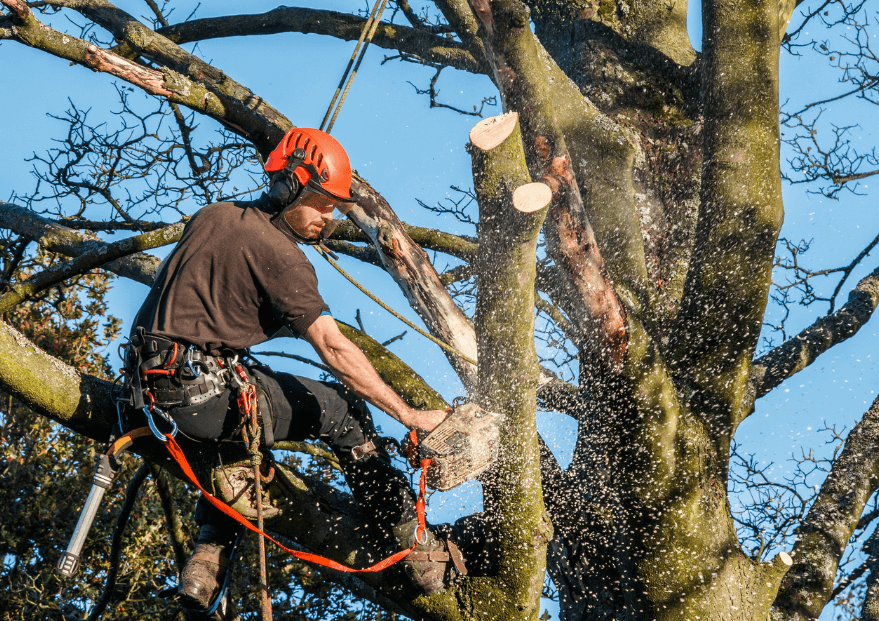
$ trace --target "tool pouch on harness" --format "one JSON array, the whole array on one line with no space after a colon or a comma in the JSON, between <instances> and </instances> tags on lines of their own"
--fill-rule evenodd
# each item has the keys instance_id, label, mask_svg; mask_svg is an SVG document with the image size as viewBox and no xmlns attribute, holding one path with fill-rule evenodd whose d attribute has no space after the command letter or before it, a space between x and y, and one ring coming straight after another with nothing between
<instances>
[{"instance_id":1,"label":"tool pouch on harness","mask_svg":"<svg viewBox=\"0 0 879 621\"><path fill-rule=\"evenodd\" d=\"M143 411L151 425L156 413L175 422L187 436L201 440L232 439L227 437L236 426L226 424L229 407L235 401L231 399L231 390L244 385L232 367L240 367L236 351L231 357L214 356L207 354L192 346L138 329L125 347L126 386L128 390L128 403L137 412ZM264 390L256 386L264 447L270 448L274 442L270 402ZM248 372L246 379L252 384L253 374Z\"/></svg>"}]
</instances>

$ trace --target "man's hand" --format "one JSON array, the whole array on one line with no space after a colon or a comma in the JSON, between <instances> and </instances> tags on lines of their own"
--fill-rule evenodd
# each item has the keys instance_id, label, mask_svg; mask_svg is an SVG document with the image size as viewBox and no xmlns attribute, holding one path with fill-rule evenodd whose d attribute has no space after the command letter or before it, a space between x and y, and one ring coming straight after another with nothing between
<instances>
[{"instance_id":1,"label":"man's hand","mask_svg":"<svg viewBox=\"0 0 879 621\"><path fill-rule=\"evenodd\" d=\"M401 422L410 429L416 428L428 431L432 431L447 418L449 412L442 410L412 410L412 413L408 416L401 418Z\"/></svg>"}]
</instances>

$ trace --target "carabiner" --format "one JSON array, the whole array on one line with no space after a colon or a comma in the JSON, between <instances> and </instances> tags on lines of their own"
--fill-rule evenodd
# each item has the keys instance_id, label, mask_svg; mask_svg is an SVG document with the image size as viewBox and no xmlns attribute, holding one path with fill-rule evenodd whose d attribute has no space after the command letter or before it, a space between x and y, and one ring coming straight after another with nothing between
<instances>
[{"instance_id":1,"label":"carabiner","mask_svg":"<svg viewBox=\"0 0 879 621\"><path fill-rule=\"evenodd\" d=\"M191 353L195 347L192 345L190 345L187 350L188 354L186 361L187 366L194 379L195 378L199 377L201 373L201 369L196 366L194 367L192 363Z\"/></svg>"},{"instance_id":2,"label":"carabiner","mask_svg":"<svg viewBox=\"0 0 879 621\"><path fill-rule=\"evenodd\" d=\"M416 524L414 532L414 540L416 544L421 545L428 543L428 536L427 529L426 526L422 532L423 540L419 540L419 530L421 527L421 523L420 525L416 520Z\"/></svg>"},{"instance_id":3,"label":"carabiner","mask_svg":"<svg viewBox=\"0 0 879 621\"><path fill-rule=\"evenodd\" d=\"M171 427L170 436L175 437L178 430L176 422L159 408L154 406L152 411L148 406L144 406L143 410L147 420L150 429L156 438L161 442L166 443L167 439L163 433L158 428L153 417L153 411L157 411L166 422L170 423Z\"/></svg>"}]
</instances>

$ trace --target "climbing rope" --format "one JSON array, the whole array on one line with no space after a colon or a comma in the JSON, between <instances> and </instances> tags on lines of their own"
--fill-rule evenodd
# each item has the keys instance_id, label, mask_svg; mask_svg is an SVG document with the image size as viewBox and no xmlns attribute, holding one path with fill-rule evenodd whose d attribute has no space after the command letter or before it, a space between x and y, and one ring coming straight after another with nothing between
<instances>
[{"instance_id":1,"label":"climbing rope","mask_svg":"<svg viewBox=\"0 0 879 621\"><path fill-rule=\"evenodd\" d=\"M248 379L241 365L236 365L234 369L242 383L240 387L237 402L243 420L241 431L242 438L247 445L254 474L254 492L257 511L257 524L260 531L264 530L264 518L262 494L262 486L263 478L261 472L262 454L260 450L261 428L258 415L258 401L255 387ZM269 592L267 560L264 538L258 538L261 612L262 621L272 621L271 597ZM270 473L267 483L273 473Z\"/></svg>"},{"instance_id":2,"label":"climbing rope","mask_svg":"<svg viewBox=\"0 0 879 621\"><path fill-rule=\"evenodd\" d=\"M321 255L325 259L341 274L371 299L404 323L442 348L454 354L464 360L474 365L478 365L476 361L449 345L423 330L407 319L395 311L360 284L330 257L327 251L319 245L315 247Z\"/></svg>"},{"instance_id":3,"label":"climbing rope","mask_svg":"<svg viewBox=\"0 0 879 621\"><path fill-rule=\"evenodd\" d=\"M330 133L347 95L351 85L368 47L376 31L387 2L387 0L376 0L371 13L364 26L357 44L345 70L319 129L324 130L329 134ZM342 95L334 112L334 107L341 91ZM332 117L327 127L327 122L332 113ZM358 50L361 53L358 58ZM344 93L342 91L344 84ZM357 57L355 65L355 57Z\"/></svg>"}]
</instances>

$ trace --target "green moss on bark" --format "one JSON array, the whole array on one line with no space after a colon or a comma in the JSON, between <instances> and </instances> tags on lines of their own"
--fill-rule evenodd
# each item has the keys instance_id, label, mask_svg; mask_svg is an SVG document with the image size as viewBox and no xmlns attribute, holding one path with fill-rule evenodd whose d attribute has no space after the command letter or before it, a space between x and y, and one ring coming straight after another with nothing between
<instances>
[{"instance_id":1,"label":"green moss on bark","mask_svg":"<svg viewBox=\"0 0 879 621\"><path fill-rule=\"evenodd\" d=\"M512 191L529 181L520 131L517 124L505 141L490 152L472 148L474 184L480 208L480 253L478 263L479 286L476 311L477 343L480 363L478 371L479 402L482 406L503 414L500 455L486 489L485 506L496 530L496 560L498 579L489 588L494 592L490 602L509 619L533 619L537 614L545 567L546 545L552 536L552 529L542 501L538 443L535 417L538 368L534 342L534 284L536 277L536 243L549 201L547 191L547 205L533 213L520 213L512 205ZM488 612L477 606L478 616Z\"/></svg>"}]
</instances>

